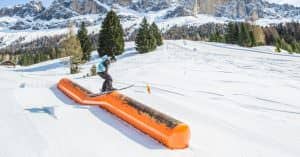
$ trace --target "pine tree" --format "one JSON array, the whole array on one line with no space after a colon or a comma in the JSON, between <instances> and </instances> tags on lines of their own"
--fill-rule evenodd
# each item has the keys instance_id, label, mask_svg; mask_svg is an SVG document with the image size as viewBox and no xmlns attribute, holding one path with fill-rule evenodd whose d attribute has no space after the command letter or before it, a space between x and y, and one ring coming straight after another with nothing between
<instances>
[{"instance_id":1,"label":"pine tree","mask_svg":"<svg viewBox=\"0 0 300 157\"><path fill-rule=\"evenodd\" d=\"M29 54L26 53L24 57L25 58L25 62L24 65L30 65L31 63L30 59L31 61L32 59Z\"/></svg>"},{"instance_id":2,"label":"pine tree","mask_svg":"<svg viewBox=\"0 0 300 157\"><path fill-rule=\"evenodd\" d=\"M137 34L135 41L137 51L141 53L145 53L149 51L148 48L147 42L148 44L147 37L147 32L149 31L148 28L149 30L149 25L145 17L140 25L140 27Z\"/></svg>"},{"instance_id":3,"label":"pine tree","mask_svg":"<svg viewBox=\"0 0 300 157\"><path fill-rule=\"evenodd\" d=\"M144 18L141 24L136 37L135 42L137 51L141 53L146 53L155 50L157 45L155 37L153 31L151 30L149 25L146 19L147 18Z\"/></svg>"},{"instance_id":4,"label":"pine tree","mask_svg":"<svg viewBox=\"0 0 300 157\"><path fill-rule=\"evenodd\" d=\"M239 32L239 28L237 23L231 22L228 25L227 32L225 36L225 39L227 43L236 44L238 40Z\"/></svg>"},{"instance_id":5,"label":"pine tree","mask_svg":"<svg viewBox=\"0 0 300 157\"><path fill-rule=\"evenodd\" d=\"M276 41L276 45L275 43L276 47L275 51L279 53L281 52L281 46L282 48L281 39L277 38Z\"/></svg>"},{"instance_id":6,"label":"pine tree","mask_svg":"<svg viewBox=\"0 0 300 157\"><path fill-rule=\"evenodd\" d=\"M212 34L211 36L210 34L209 41L210 42L217 42L217 39L216 34Z\"/></svg>"},{"instance_id":7,"label":"pine tree","mask_svg":"<svg viewBox=\"0 0 300 157\"><path fill-rule=\"evenodd\" d=\"M124 51L124 34L122 26L118 17L114 11L111 11L107 13L107 15L102 24L102 27L100 31L98 43L98 52L99 56L108 55L114 57L114 56L122 54Z\"/></svg>"},{"instance_id":8,"label":"pine tree","mask_svg":"<svg viewBox=\"0 0 300 157\"><path fill-rule=\"evenodd\" d=\"M293 41L291 45L293 50L293 52L298 53L300 53L300 43L295 40L296 41Z\"/></svg>"},{"instance_id":9,"label":"pine tree","mask_svg":"<svg viewBox=\"0 0 300 157\"><path fill-rule=\"evenodd\" d=\"M83 21L79 30L78 29L77 38L79 39L81 47L83 52L82 61L84 61L85 62L90 60L92 48L92 44L91 40L88 36L88 32L87 30L84 22Z\"/></svg>"},{"instance_id":10,"label":"pine tree","mask_svg":"<svg viewBox=\"0 0 300 157\"><path fill-rule=\"evenodd\" d=\"M276 52L280 53L281 51L280 47L276 44L275 52Z\"/></svg>"},{"instance_id":11,"label":"pine tree","mask_svg":"<svg viewBox=\"0 0 300 157\"><path fill-rule=\"evenodd\" d=\"M295 48L296 46L295 51L296 53L300 53L300 42L297 42Z\"/></svg>"},{"instance_id":12,"label":"pine tree","mask_svg":"<svg viewBox=\"0 0 300 157\"><path fill-rule=\"evenodd\" d=\"M27 57L27 65L31 65L34 64L34 54L28 54Z\"/></svg>"},{"instance_id":13,"label":"pine tree","mask_svg":"<svg viewBox=\"0 0 300 157\"><path fill-rule=\"evenodd\" d=\"M161 32L156 24L156 23L153 22L150 28L152 31L155 37L157 46L159 46L163 45L163 40Z\"/></svg>"},{"instance_id":14,"label":"pine tree","mask_svg":"<svg viewBox=\"0 0 300 157\"><path fill-rule=\"evenodd\" d=\"M151 30L151 26L150 25L147 36L148 38L149 44L148 42L149 48L150 51L154 51L157 47L157 43L156 38L152 29Z\"/></svg>"},{"instance_id":15,"label":"pine tree","mask_svg":"<svg viewBox=\"0 0 300 157\"><path fill-rule=\"evenodd\" d=\"M289 52L290 53L294 52L293 51L293 50L292 46L283 39L281 41L281 48Z\"/></svg>"},{"instance_id":16,"label":"pine tree","mask_svg":"<svg viewBox=\"0 0 300 157\"><path fill-rule=\"evenodd\" d=\"M251 42L249 30L249 24L243 23L240 24L239 40L239 45L244 46L250 46L251 44Z\"/></svg>"},{"instance_id":17,"label":"pine tree","mask_svg":"<svg viewBox=\"0 0 300 157\"><path fill-rule=\"evenodd\" d=\"M21 57L20 61L20 65L24 66L25 64L26 66L26 61L27 63L25 54L22 54Z\"/></svg>"},{"instance_id":18,"label":"pine tree","mask_svg":"<svg viewBox=\"0 0 300 157\"><path fill-rule=\"evenodd\" d=\"M216 33L212 34L209 39L210 42L222 42L220 43L227 41L225 40L223 35L221 35L219 31L216 31Z\"/></svg>"},{"instance_id":19,"label":"pine tree","mask_svg":"<svg viewBox=\"0 0 300 157\"><path fill-rule=\"evenodd\" d=\"M252 31L249 32L250 42L251 43L250 46L252 47L256 46L257 43L256 42L255 35L254 37L254 32Z\"/></svg>"},{"instance_id":20,"label":"pine tree","mask_svg":"<svg viewBox=\"0 0 300 157\"><path fill-rule=\"evenodd\" d=\"M235 23L234 26L235 27L234 30L234 42L235 40L234 44L239 44L240 29L240 23Z\"/></svg>"},{"instance_id":21,"label":"pine tree","mask_svg":"<svg viewBox=\"0 0 300 157\"><path fill-rule=\"evenodd\" d=\"M288 43L282 38L283 39L278 38L277 40L276 38L276 52L281 52L280 48L281 49L288 51L290 53L294 52L293 47L294 46Z\"/></svg>"}]
</instances>

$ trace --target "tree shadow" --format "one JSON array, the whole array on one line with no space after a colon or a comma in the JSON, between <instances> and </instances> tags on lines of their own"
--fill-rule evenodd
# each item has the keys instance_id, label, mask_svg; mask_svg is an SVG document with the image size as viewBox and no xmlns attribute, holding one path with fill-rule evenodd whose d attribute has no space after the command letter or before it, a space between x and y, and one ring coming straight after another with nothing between
<instances>
[{"instance_id":1,"label":"tree shadow","mask_svg":"<svg viewBox=\"0 0 300 157\"><path fill-rule=\"evenodd\" d=\"M128 138L137 143L149 149L165 149L165 147L161 144L154 140L152 138L145 134L139 131L135 128L133 127L129 124L120 119L109 112L98 107L91 107L89 110L93 115L106 124L110 126L121 133Z\"/></svg>"}]
</instances>

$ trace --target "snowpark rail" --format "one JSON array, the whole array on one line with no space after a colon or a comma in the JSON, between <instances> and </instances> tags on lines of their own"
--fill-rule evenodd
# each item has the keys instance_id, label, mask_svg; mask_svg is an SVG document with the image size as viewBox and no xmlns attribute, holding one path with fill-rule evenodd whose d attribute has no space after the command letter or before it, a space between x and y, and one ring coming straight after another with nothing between
<instances>
[{"instance_id":1,"label":"snowpark rail","mask_svg":"<svg viewBox=\"0 0 300 157\"><path fill-rule=\"evenodd\" d=\"M189 142L190 138L190 130L188 125L160 112L153 109L124 95L117 92L116 91L109 94L104 95L96 97L90 97L89 95L93 94L93 93L77 84L67 79L63 79L59 81L57 86L62 92L78 103L82 105L87 105L98 106L110 112L133 126L143 132L147 134L158 141L163 144L167 147L171 149L182 149L188 147Z\"/></svg>"}]
</instances>

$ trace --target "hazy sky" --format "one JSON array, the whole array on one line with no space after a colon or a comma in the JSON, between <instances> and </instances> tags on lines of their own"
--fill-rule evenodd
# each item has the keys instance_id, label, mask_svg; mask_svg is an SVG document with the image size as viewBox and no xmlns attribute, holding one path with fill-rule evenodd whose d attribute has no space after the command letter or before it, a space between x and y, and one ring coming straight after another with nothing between
<instances>
[{"instance_id":1,"label":"hazy sky","mask_svg":"<svg viewBox=\"0 0 300 157\"><path fill-rule=\"evenodd\" d=\"M22 4L27 2L31 0L0 0L0 8L3 7L8 6L12 6L16 4ZM300 6L300 0L266 0L268 1L283 4L281 3L286 3L293 4L299 6ZM45 6L47 6L54 0L41 0Z\"/></svg>"}]
</instances>

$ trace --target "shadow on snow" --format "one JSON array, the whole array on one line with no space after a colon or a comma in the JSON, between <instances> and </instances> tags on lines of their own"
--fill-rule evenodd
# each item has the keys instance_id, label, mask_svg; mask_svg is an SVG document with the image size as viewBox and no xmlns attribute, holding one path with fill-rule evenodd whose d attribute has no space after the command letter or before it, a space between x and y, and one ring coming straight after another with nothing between
<instances>
[{"instance_id":1,"label":"shadow on snow","mask_svg":"<svg viewBox=\"0 0 300 157\"><path fill-rule=\"evenodd\" d=\"M81 109L87 109L98 119L110 126L124 135L133 141L149 149L165 149L165 147L145 134L139 131L133 127L129 124L123 121L117 117L110 113L98 107L92 106L83 106L77 105L74 101L70 99L66 96L55 86L54 85L51 89L57 98L63 102L65 104L74 106L74 108Z\"/></svg>"},{"instance_id":2,"label":"shadow on snow","mask_svg":"<svg viewBox=\"0 0 300 157\"><path fill-rule=\"evenodd\" d=\"M43 107L37 108L39 107L33 108L31 108L23 109L31 113L43 113L47 114L56 119L57 119L57 116L55 114L55 108L54 106L51 106L47 107Z\"/></svg>"}]
</instances>

